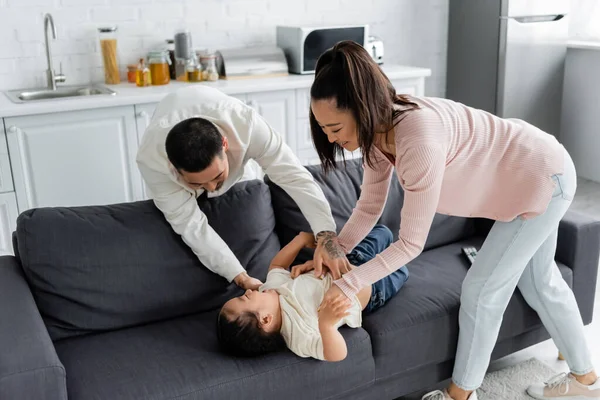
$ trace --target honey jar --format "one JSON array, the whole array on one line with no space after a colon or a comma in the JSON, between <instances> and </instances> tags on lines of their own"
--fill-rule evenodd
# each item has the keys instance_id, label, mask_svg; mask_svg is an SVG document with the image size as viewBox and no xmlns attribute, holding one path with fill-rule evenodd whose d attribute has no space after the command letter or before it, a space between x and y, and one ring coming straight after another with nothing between
<instances>
[{"instance_id":1,"label":"honey jar","mask_svg":"<svg viewBox=\"0 0 600 400\"><path fill-rule=\"evenodd\" d=\"M150 72L151 77L152 85L164 85L170 83L170 72L169 68L170 62L168 51L164 50L157 50L148 52L148 61Z\"/></svg>"},{"instance_id":2,"label":"honey jar","mask_svg":"<svg viewBox=\"0 0 600 400\"><path fill-rule=\"evenodd\" d=\"M128 82L131 83L136 83L136 73L138 66L135 64L130 64L128 65L127 66L127 72Z\"/></svg>"}]
</instances>

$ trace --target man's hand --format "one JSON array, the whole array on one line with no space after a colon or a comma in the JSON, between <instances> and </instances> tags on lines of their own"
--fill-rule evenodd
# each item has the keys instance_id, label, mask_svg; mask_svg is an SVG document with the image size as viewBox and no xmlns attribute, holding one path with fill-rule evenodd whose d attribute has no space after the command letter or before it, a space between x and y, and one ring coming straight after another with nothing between
<instances>
[{"instance_id":1,"label":"man's hand","mask_svg":"<svg viewBox=\"0 0 600 400\"><path fill-rule=\"evenodd\" d=\"M234 279L234 281L237 285L243 289L247 289L256 290L264 283L259 280L255 278L251 277L245 272L238 274Z\"/></svg>"},{"instance_id":2,"label":"man's hand","mask_svg":"<svg viewBox=\"0 0 600 400\"><path fill-rule=\"evenodd\" d=\"M316 235L317 241L317 245L314 257L314 272L315 276L320 277L325 273L323 266L329 269L333 278L337 280L344 274L350 271L351 268L344 251L339 243L335 232L321 232Z\"/></svg>"},{"instance_id":3,"label":"man's hand","mask_svg":"<svg viewBox=\"0 0 600 400\"><path fill-rule=\"evenodd\" d=\"M324 298L318 310L318 316L319 326L323 328L331 328L342 318L349 315L348 310L352 304L350 301L343 293L334 297Z\"/></svg>"},{"instance_id":4,"label":"man's hand","mask_svg":"<svg viewBox=\"0 0 600 400\"><path fill-rule=\"evenodd\" d=\"M314 269L314 263L311 259L303 264L297 265L293 267L292 268L290 275L292 279L294 279L298 277L298 276Z\"/></svg>"}]
</instances>

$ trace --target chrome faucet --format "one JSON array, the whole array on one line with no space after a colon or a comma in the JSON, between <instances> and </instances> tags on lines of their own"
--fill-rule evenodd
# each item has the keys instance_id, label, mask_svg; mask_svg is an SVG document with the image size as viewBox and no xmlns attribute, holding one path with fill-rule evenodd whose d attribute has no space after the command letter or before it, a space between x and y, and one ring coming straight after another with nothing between
<instances>
[{"instance_id":1,"label":"chrome faucet","mask_svg":"<svg viewBox=\"0 0 600 400\"><path fill-rule=\"evenodd\" d=\"M55 90L57 89L56 83L61 81L61 83L66 81L66 79L62 72L62 62L60 65L60 72L57 76L54 71L52 65L52 58L49 40L48 35L48 27L51 26L53 39L56 39L57 34L52 16L48 12L44 17L44 25L45 45L48 67L46 72L48 89Z\"/></svg>"}]
</instances>

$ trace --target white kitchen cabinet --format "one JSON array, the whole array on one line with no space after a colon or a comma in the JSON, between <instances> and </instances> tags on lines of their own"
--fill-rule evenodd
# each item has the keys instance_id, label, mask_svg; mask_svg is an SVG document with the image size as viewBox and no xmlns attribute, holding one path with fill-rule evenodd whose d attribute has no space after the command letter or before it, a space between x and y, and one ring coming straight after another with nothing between
<instances>
[{"instance_id":1,"label":"white kitchen cabinet","mask_svg":"<svg viewBox=\"0 0 600 400\"><path fill-rule=\"evenodd\" d=\"M0 193L10 192L13 191L13 185L12 176L8 151L5 133L2 121L0 121Z\"/></svg>"},{"instance_id":2,"label":"white kitchen cabinet","mask_svg":"<svg viewBox=\"0 0 600 400\"><path fill-rule=\"evenodd\" d=\"M294 90L286 90L284 91L277 91L248 94L246 103L257 110L274 130L279 133L293 150L295 146L290 139L295 137L296 120L295 105L296 96Z\"/></svg>"},{"instance_id":3,"label":"white kitchen cabinet","mask_svg":"<svg viewBox=\"0 0 600 400\"><path fill-rule=\"evenodd\" d=\"M0 128L0 192L15 200L20 212L33 207L105 204L145 199L143 182L135 161L138 147L162 95L141 96L129 105L77 111L66 106L69 102L48 102L48 107L36 106L34 115L6 117ZM245 93L246 84L236 88L237 82L218 82L225 92L257 110L274 130L278 132L303 164L318 164L319 160L313 146L309 123L310 89L305 77L298 77L303 83L299 84L290 76L274 86L269 80L256 81L256 85L265 85L266 92L255 92L255 88ZM390 67L392 82L400 94L424 95L424 79L431 72L407 67ZM5 205L3 218L17 214L16 208ZM134 89L129 86L121 86L115 98ZM253 163L257 178L262 176L259 166ZM360 156L359 152L347 154L347 158ZM165 86L165 95L176 89ZM14 106L15 115L25 115ZM12 115L4 109L5 115Z\"/></svg>"},{"instance_id":4,"label":"white kitchen cabinet","mask_svg":"<svg viewBox=\"0 0 600 400\"><path fill-rule=\"evenodd\" d=\"M296 121L295 104L296 96L294 90L286 90L284 91L275 91L259 93L253 93L245 95L245 99L246 104L258 111L258 112L276 132L280 134L287 145L295 152L296 151L294 142L295 134L295 119ZM249 168L246 173L246 178L251 178L262 179L264 174L261 168L258 164L251 160L249 164ZM239 96L233 96L240 98Z\"/></svg>"},{"instance_id":5,"label":"white kitchen cabinet","mask_svg":"<svg viewBox=\"0 0 600 400\"><path fill-rule=\"evenodd\" d=\"M393 80L391 81L396 90L397 94L406 94L416 96L424 96L424 79L404 79L402 80Z\"/></svg>"},{"instance_id":6,"label":"white kitchen cabinet","mask_svg":"<svg viewBox=\"0 0 600 400\"><path fill-rule=\"evenodd\" d=\"M138 143L140 143L146 129L150 123L153 114L158 103L149 103L147 104L141 104L135 105L135 120L136 124L137 134Z\"/></svg>"},{"instance_id":7,"label":"white kitchen cabinet","mask_svg":"<svg viewBox=\"0 0 600 400\"><path fill-rule=\"evenodd\" d=\"M296 92L296 111L297 115L296 130L296 152L300 160L303 165L312 165L321 163L313 144L312 139L309 116L310 100L310 89L298 89ZM424 95L424 80L420 78L418 79L407 79L393 80L392 82L398 94L405 94L419 96ZM358 150L354 152L344 151L346 160L362 157L361 152Z\"/></svg>"},{"instance_id":8,"label":"white kitchen cabinet","mask_svg":"<svg viewBox=\"0 0 600 400\"><path fill-rule=\"evenodd\" d=\"M4 193L0 195L0 255L13 255L12 240L12 233L16 228L16 221L18 216L18 212L15 194L13 193Z\"/></svg>"},{"instance_id":9,"label":"white kitchen cabinet","mask_svg":"<svg viewBox=\"0 0 600 400\"><path fill-rule=\"evenodd\" d=\"M141 177L135 161L138 146L134 108L130 106L10 118L6 118L7 136L19 212L30 208L52 206L98 205L134 201L142 198L142 188Z\"/></svg>"},{"instance_id":10,"label":"white kitchen cabinet","mask_svg":"<svg viewBox=\"0 0 600 400\"><path fill-rule=\"evenodd\" d=\"M149 103L145 104L139 104L134 106L135 116L136 129L137 133L137 144L141 143L142 138L146 130L149 125L154 112L158 104L159 103ZM147 194L146 186L142 179L142 194L141 198L145 200L150 198Z\"/></svg>"}]
</instances>

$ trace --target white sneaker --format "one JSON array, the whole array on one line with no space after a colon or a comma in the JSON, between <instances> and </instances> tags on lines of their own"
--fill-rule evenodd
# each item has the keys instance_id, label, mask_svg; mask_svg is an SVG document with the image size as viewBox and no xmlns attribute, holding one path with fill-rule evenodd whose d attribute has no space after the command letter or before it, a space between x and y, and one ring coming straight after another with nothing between
<instances>
[{"instance_id":1,"label":"white sneaker","mask_svg":"<svg viewBox=\"0 0 600 400\"><path fill-rule=\"evenodd\" d=\"M442 391L438 390L427 393L428 394L423 395L422 400L453 400L447 392L446 390ZM469 397L468 400L477 400L477 396L476 391L473 391Z\"/></svg>"},{"instance_id":2,"label":"white sneaker","mask_svg":"<svg viewBox=\"0 0 600 400\"><path fill-rule=\"evenodd\" d=\"M536 399L543 400L557 399L564 400L600 400L600 378L592 385L587 386L578 382L572 374L562 373L555 376L543 384L538 384L532 385L527 389L527 393L532 397Z\"/></svg>"}]
</instances>

